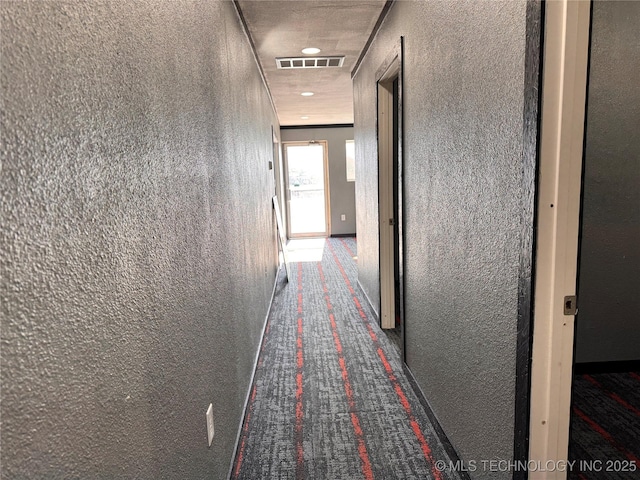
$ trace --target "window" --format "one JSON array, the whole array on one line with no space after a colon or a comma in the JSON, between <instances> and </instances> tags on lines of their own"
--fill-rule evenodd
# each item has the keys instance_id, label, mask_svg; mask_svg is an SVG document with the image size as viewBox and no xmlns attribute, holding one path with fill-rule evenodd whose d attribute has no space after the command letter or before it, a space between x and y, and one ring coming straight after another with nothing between
<instances>
[{"instance_id":1,"label":"window","mask_svg":"<svg viewBox=\"0 0 640 480\"><path fill-rule=\"evenodd\" d=\"M346 150L346 176L348 182L355 182L355 145L354 140L346 140L345 146Z\"/></svg>"}]
</instances>

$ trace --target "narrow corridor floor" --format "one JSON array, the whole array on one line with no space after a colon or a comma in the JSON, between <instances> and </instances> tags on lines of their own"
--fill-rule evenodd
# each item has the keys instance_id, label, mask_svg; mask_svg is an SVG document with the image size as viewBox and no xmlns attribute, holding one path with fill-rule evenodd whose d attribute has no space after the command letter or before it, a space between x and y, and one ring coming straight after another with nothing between
<instances>
[{"instance_id":1,"label":"narrow corridor floor","mask_svg":"<svg viewBox=\"0 0 640 480\"><path fill-rule=\"evenodd\" d=\"M449 463L449 459L404 373L397 350L379 328L357 284L357 274L354 260L356 243L354 238L331 238L325 243L321 262L300 262L291 264L291 280L287 283L283 275L279 276L273 306L269 318L232 473L234 479L316 479L320 480L395 479L458 479L457 473L437 470L441 461Z\"/></svg>"}]
</instances>

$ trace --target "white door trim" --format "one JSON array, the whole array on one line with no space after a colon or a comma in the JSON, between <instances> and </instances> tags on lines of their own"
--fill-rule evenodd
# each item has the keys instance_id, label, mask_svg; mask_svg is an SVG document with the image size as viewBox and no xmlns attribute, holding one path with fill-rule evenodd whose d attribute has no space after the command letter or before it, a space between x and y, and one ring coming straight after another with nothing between
<instances>
[{"instance_id":1,"label":"white door trim","mask_svg":"<svg viewBox=\"0 0 640 480\"><path fill-rule=\"evenodd\" d=\"M393 102L394 98L393 89L393 81L399 75L400 67L399 57L396 57L377 83L378 103L378 131L379 217L380 253L380 315L381 329L394 329L396 325L395 298L395 247L394 226L393 222L397 221L394 210L393 161L394 149L393 140L394 116Z\"/></svg>"},{"instance_id":2,"label":"white door trim","mask_svg":"<svg viewBox=\"0 0 640 480\"><path fill-rule=\"evenodd\" d=\"M590 19L590 2L586 0L552 0L546 2L540 151L539 170L537 241L532 357L529 461L567 461L568 447L575 316L564 314L564 296L576 295L576 283L581 185ZM531 480L566 479L566 472L537 471L528 473Z\"/></svg>"},{"instance_id":3,"label":"white door trim","mask_svg":"<svg viewBox=\"0 0 640 480\"><path fill-rule=\"evenodd\" d=\"M302 238L329 237L331 233L330 189L328 155L328 140L311 140L309 141L282 141L282 146L284 161L284 183L287 225L286 226L287 238ZM310 145L321 145L323 149L324 190L325 210L325 232L317 232L298 234L291 234L291 221L290 208L291 196L289 188L289 169L287 151L287 146L307 146Z\"/></svg>"}]
</instances>

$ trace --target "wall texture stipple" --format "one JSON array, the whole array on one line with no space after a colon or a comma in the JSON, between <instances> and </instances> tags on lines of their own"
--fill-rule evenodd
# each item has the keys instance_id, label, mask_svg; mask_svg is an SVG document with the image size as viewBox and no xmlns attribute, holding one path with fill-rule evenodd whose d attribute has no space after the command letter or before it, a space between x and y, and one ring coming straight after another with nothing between
<instances>
[{"instance_id":1,"label":"wall texture stipple","mask_svg":"<svg viewBox=\"0 0 640 480\"><path fill-rule=\"evenodd\" d=\"M404 35L405 52L403 81L405 205L405 325L407 362L446 433L462 460L513 459L518 296L523 171L535 167L523 165L523 153L526 23L527 1L462 1L396 2L389 12L354 78L356 165L357 174L356 193L359 281L370 300L379 302L377 141L376 134L376 74ZM511 472L474 472L474 478L511 478ZM533 178L534 171L526 171L528 178Z\"/></svg>"},{"instance_id":2,"label":"wall texture stipple","mask_svg":"<svg viewBox=\"0 0 640 480\"><path fill-rule=\"evenodd\" d=\"M3 478L189 478L226 478L253 364L274 281L277 262L271 200L275 186L267 162L272 159L272 129L277 120L232 3L189 0L161 2L0 2L2 91L0 198L1 338L1 461ZM217 435L210 450L207 446L205 410L213 401Z\"/></svg>"}]
</instances>

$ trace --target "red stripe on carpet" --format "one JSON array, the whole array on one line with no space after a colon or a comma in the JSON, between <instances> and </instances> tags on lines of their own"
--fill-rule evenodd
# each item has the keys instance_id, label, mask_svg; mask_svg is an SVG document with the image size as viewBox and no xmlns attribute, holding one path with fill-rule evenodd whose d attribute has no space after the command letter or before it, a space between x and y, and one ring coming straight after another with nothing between
<instances>
[{"instance_id":1,"label":"red stripe on carpet","mask_svg":"<svg viewBox=\"0 0 640 480\"><path fill-rule=\"evenodd\" d=\"M634 378L639 381L640 381L640 375L634 372L630 372L629 375L633 378Z\"/></svg>"},{"instance_id":2,"label":"red stripe on carpet","mask_svg":"<svg viewBox=\"0 0 640 480\"><path fill-rule=\"evenodd\" d=\"M341 238L340 240L344 247L347 251L351 257L355 257L355 255L348 245L346 241L345 240Z\"/></svg>"},{"instance_id":3,"label":"red stripe on carpet","mask_svg":"<svg viewBox=\"0 0 640 480\"><path fill-rule=\"evenodd\" d=\"M431 450L414 416L409 402L396 377L393 372L393 370L386 357L382 349L378 346L378 354L384 366L390 381L403 407L409 418L410 424L415 435L421 447L423 453L430 465L435 479L442 479L441 474L439 470L434 468L435 461Z\"/></svg>"},{"instance_id":4,"label":"red stripe on carpet","mask_svg":"<svg viewBox=\"0 0 640 480\"><path fill-rule=\"evenodd\" d=\"M584 374L583 377L601 390L606 395L615 401L619 404L640 417L640 410L627 402L615 393L608 390L599 382L594 378L588 374Z\"/></svg>"},{"instance_id":5,"label":"red stripe on carpet","mask_svg":"<svg viewBox=\"0 0 640 480\"><path fill-rule=\"evenodd\" d=\"M360 315L364 322L369 334L373 341L388 377L396 393L408 416L413 431L421 447L423 454L428 462L434 478L437 480L442 480L441 472L435 466L435 461L432 454L432 451L417 422L412 412L407 398L402 388L393 372L393 370L380 346L379 342L366 314L357 298L346 273L330 241L327 242L333 256L335 262L338 267L347 286Z\"/></svg>"},{"instance_id":6,"label":"red stripe on carpet","mask_svg":"<svg viewBox=\"0 0 640 480\"><path fill-rule=\"evenodd\" d=\"M640 464L640 460L634 454L630 452L622 445L610 434L581 410L574 406L572 411L577 415L591 427L595 431L629 459L637 464Z\"/></svg>"},{"instance_id":7,"label":"red stripe on carpet","mask_svg":"<svg viewBox=\"0 0 640 480\"><path fill-rule=\"evenodd\" d=\"M358 451L360 458L362 462L362 471L365 479L370 480L374 479L371 465L366 448L363 437L363 433L359 423L359 420L357 416L354 412L351 412L351 418L354 430L358 439Z\"/></svg>"},{"instance_id":8,"label":"red stripe on carpet","mask_svg":"<svg viewBox=\"0 0 640 480\"><path fill-rule=\"evenodd\" d=\"M257 388L254 384L250 398L249 405L249 410L246 416L245 421L243 428L242 435L242 439L236 462L236 467L234 471L234 478L237 478L243 461L249 424L250 420L253 411L255 398L256 396Z\"/></svg>"},{"instance_id":9,"label":"red stripe on carpet","mask_svg":"<svg viewBox=\"0 0 640 480\"><path fill-rule=\"evenodd\" d=\"M369 457L364 439L364 434L360 425L360 421L358 416L354 411L356 406L352 388L349 378L343 353L343 348L340 340L334 315L332 312L332 308L328 294L326 294L325 299L329 313L329 318L335 346L338 356L338 361L340 368L349 409L351 411L350 416L356 438L358 451L362 464L362 472L366 480L373 480L373 473ZM324 273L320 262L317 266L324 291L328 291Z\"/></svg>"},{"instance_id":10,"label":"red stripe on carpet","mask_svg":"<svg viewBox=\"0 0 640 480\"><path fill-rule=\"evenodd\" d=\"M296 360L297 367L296 378L296 413L295 430L296 452L296 478L300 480L304 478L304 459L303 436L303 424L304 420L303 401L303 369L304 365L303 352L303 317L302 272L302 263L298 263L297 275L298 291L298 301L297 310L299 315L297 321Z\"/></svg>"}]
</instances>

